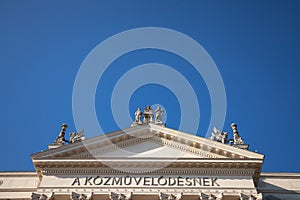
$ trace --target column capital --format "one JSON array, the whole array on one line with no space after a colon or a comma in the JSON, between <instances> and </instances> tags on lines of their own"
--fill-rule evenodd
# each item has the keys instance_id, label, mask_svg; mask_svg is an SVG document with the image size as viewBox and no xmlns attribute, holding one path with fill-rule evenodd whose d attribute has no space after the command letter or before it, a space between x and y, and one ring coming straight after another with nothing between
<instances>
[{"instance_id":1,"label":"column capital","mask_svg":"<svg viewBox=\"0 0 300 200\"><path fill-rule=\"evenodd\" d=\"M131 200L132 196L132 193L124 194L111 192L109 195L109 198L112 200Z\"/></svg>"},{"instance_id":2,"label":"column capital","mask_svg":"<svg viewBox=\"0 0 300 200\"><path fill-rule=\"evenodd\" d=\"M54 192L50 192L52 193L46 194L32 193L31 198L31 200L53 200L54 198Z\"/></svg>"},{"instance_id":3,"label":"column capital","mask_svg":"<svg viewBox=\"0 0 300 200\"><path fill-rule=\"evenodd\" d=\"M211 194L211 193L209 194L201 193L199 194L200 200L222 200L223 196L223 195L222 193L216 194Z\"/></svg>"},{"instance_id":4,"label":"column capital","mask_svg":"<svg viewBox=\"0 0 300 200\"><path fill-rule=\"evenodd\" d=\"M181 200L182 198L182 193L174 194L168 194L160 192L159 195L159 199L162 200Z\"/></svg>"},{"instance_id":5,"label":"column capital","mask_svg":"<svg viewBox=\"0 0 300 200\"><path fill-rule=\"evenodd\" d=\"M85 194L81 193L81 194L73 192L70 194L70 200L92 200L93 198L93 192L92 192L89 194Z\"/></svg>"},{"instance_id":6,"label":"column capital","mask_svg":"<svg viewBox=\"0 0 300 200\"><path fill-rule=\"evenodd\" d=\"M262 200L263 198L261 193L255 194L242 194L241 192L240 196L240 200Z\"/></svg>"}]
</instances>

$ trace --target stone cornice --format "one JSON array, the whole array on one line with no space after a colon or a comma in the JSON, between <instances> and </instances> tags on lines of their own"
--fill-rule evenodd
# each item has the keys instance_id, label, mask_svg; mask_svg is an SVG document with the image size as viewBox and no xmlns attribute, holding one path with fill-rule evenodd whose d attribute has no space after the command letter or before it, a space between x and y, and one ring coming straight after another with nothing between
<instances>
[{"instance_id":1,"label":"stone cornice","mask_svg":"<svg viewBox=\"0 0 300 200\"><path fill-rule=\"evenodd\" d=\"M38 176L36 172L0 172L0 177L36 177Z\"/></svg>"},{"instance_id":2,"label":"stone cornice","mask_svg":"<svg viewBox=\"0 0 300 200\"><path fill-rule=\"evenodd\" d=\"M166 162L171 163L175 165L179 165L181 163L204 163L208 165L213 165L217 163L237 163L235 164L243 163L246 165L256 164L260 164L263 162L262 160L253 158L254 159L239 159L217 158L175 158L169 157L171 158L141 157L125 157L127 158L121 157L103 157L100 159L94 159L96 158L88 159L78 159L64 158L46 159L48 158L34 160L34 163L59 163L63 162L66 163L70 162L87 163L87 162L94 163L112 162L127 163L132 163L136 162L137 163L141 162L154 163L159 163Z\"/></svg>"},{"instance_id":3,"label":"stone cornice","mask_svg":"<svg viewBox=\"0 0 300 200\"><path fill-rule=\"evenodd\" d=\"M285 179L283 178L299 179L300 177L300 173L294 173L278 172L263 172L260 174L261 178L278 178L283 179L281 178Z\"/></svg>"},{"instance_id":4,"label":"stone cornice","mask_svg":"<svg viewBox=\"0 0 300 200\"><path fill-rule=\"evenodd\" d=\"M106 173L110 171L115 173L111 167L121 168L125 169L129 169L133 174L135 168L138 174L143 168L152 169L164 168L165 172L169 170L180 171L184 173L188 171L195 171L201 172L197 169L203 169L204 171L215 170L231 171L238 170L252 170L254 171L253 175L259 177L262 161L253 159L249 160L239 160L217 159L179 159L175 161L171 160L162 159L160 160L151 158L145 159L138 159L134 158L128 159L117 158L115 159L110 159L99 161L90 159L80 160L66 160L62 159L58 160L40 160L34 163L36 168L41 170L41 172L45 172L54 169L58 172L60 170L67 170L71 171L76 168L78 173L83 170L95 170L96 167L100 173L101 170Z\"/></svg>"},{"instance_id":5,"label":"stone cornice","mask_svg":"<svg viewBox=\"0 0 300 200\"><path fill-rule=\"evenodd\" d=\"M162 175L160 174L169 175L195 175L200 174L203 176L208 175L213 176L253 176L255 172L255 170L251 169L236 169L238 168L228 169L219 168L211 169L204 168L192 169L185 168L181 169L177 169L165 168L166 169L162 169L146 173L148 175ZM127 175L128 173L113 169L107 169L91 168L87 169L83 168L44 168L42 172L45 175L61 175L59 174L68 175L89 175L93 174L102 175ZM140 173L135 174L138 175L142 173ZM145 173L142 174L145 175Z\"/></svg>"}]
</instances>

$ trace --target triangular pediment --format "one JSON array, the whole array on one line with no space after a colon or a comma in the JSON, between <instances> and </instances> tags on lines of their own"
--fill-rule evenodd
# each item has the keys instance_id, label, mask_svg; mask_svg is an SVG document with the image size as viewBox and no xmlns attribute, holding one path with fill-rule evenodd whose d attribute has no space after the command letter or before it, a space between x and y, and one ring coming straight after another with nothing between
<instances>
[{"instance_id":1,"label":"triangular pediment","mask_svg":"<svg viewBox=\"0 0 300 200\"><path fill-rule=\"evenodd\" d=\"M219 173L221 168L224 173L227 170L230 174L239 173L252 174L255 182L257 183L264 157L263 155L229 145L207 139L180 131L174 130L160 125L150 124L145 125L140 125L91 138L75 143L66 145L31 155L34 166L39 174L65 174L88 173L92 174L111 173L166 173L178 171L178 173L184 173L188 171L190 173L206 173Z\"/></svg>"},{"instance_id":2,"label":"triangular pediment","mask_svg":"<svg viewBox=\"0 0 300 200\"><path fill-rule=\"evenodd\" d=\"M33 160L45 159L49 160L56 159L97 159L99 160L109 158L175 158L186 158L201 159L205 158L226 159L263 159L263 155L224 144L204 138L168 128L158 125L151 124L147 125L144 125L132 127L125 129L87 139L82 142L65 145L56 149L52 149L32 155Z\"/></svg>"}]
</instances>

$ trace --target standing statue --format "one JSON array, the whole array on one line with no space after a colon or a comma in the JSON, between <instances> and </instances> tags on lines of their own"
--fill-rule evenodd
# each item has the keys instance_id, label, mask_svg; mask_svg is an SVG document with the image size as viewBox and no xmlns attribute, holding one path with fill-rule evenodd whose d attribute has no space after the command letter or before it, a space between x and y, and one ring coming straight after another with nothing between
<instances>
[{"instance_id":1,"label":"standing statue","mask_svg":"<svg viewBox=\"0 0 300 200\"><path fill-rule=\"evenodd\" d=\"M69 142L69 141L65 139L65 133L68 126L67 124L62 124L60 133L59 134L57 138L55 139L54 144L60 144L64 145L65 142Z\"/></svg>"},{"instance_id":2,"label":"standing statue","mask_svg":"<svg viewBox=\"0 0 300 200\"><path fill-rule=\"evenodd\" d=\"M162 123L162 118L164 111L164 110L160 108L160 107L159 105L155 111L156 116L155 117L155 122L158 123Z\"/></svg>"},{"instance_id":3,"label":"standing statue","mask_svg":"<svg viewBox=\"0 0 300 200\"><path fill-rule=\"evenodd\" d=\"M144 123L149 123L153 122L153 114L152 109L148 104L144 110Z\"/></svg>"},{"instance_id":4,"label":"standing statue","mask_svg":"<svg viewBox=\"0 0 300 200\"><path fill-rule=\"evenodd\" d=\"M143 115L142 110L141 112L141 108L138 108L136 112L135 113L135 123L139 124L142 123L141 118Z\"/></svg>"}]
</instances>

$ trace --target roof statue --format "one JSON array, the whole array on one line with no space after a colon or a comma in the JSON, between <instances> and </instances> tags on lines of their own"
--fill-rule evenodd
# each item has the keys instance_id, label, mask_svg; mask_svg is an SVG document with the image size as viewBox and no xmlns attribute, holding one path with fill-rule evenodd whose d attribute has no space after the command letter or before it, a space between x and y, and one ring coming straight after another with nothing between
<instances>
[{"instance_id":1,"label":"roof statue","mask_svg":"<svg viewBox=\"0 0 300 200\"><path fill-rule=\"evenodd\" d=\"M162 123L162 118L164 111L164 110L160 108L160 107L159 105L155 111L156 116L155 119L155 123L157 124Z\"/></svg>"},{"instance_id":2,"label":"roof statue","mask_svg":"<svg viewBox=\"0 0 300 200\"><path fill-rule=\"evenodd\" d=\"M217 141L225 144L229 142L232 146L243 149L248 149L249 145L245 143L239 134L237 129L237 125L234 123L232 123L231 126L233 133L233 139L228 140L228 134L227 132L223 132L219 130L215 127L214 126L213 132L209 138L211 140Z\"/></svg>"},{"instance_id":3,"label":"roof statue","mask_svg":"<svg viewBox=\"0 0 300 200\"><path fill-rule=\"evenodd\" d=\"M134 123L137 124L142 124L141 117L142 119L143 114L141 110L142 109L138 107L136 112L135 113L135 119Z\"/></svg>"},{"instance_id":4,"label":"roof statue","mask_svg":"<svg viewBox=\"0 0 300 200\"><path fill-rule=\"evenodd\" d=\"M148 105L147 105L144 110L144 123L149 123L153 122L153 115L152 108Z\"/></svg>"},{"instance_id":5,"label":"roof statue","mask_svg":"<svg viewBox=\"0 0 300 200\"><path fill-rule=\"evenodd\" d=\"M65 139L65 134L66 130L68 127L68 125L66 124L62 124L60 133L59 134L57 138L55 139L54 144L64 145L65 142L69 142L69 141Z\"/></svg>"},{"instance_id":6,"label":"roof statue","mask_svg":"<svg viewBox=\"0 0 300 200\"><path fill-rule=\"evenodd\" d=\"M222 132L215 127L214 127L213 131L214 131L211 135L211 137L209 139L220 142L224 144L228 142L227 137L228 139L228 133L226 132Z\"/></svg>"},{"instance_id":7,"label":"roof statue","mask_svg":"<svg viewBox=\"0 0 300 200\"><path fill-rule=\"evenodd\" d=\"M67 130L68 126L67 124L62 124L60 133L59 134L53 143L49 145L49 148L55 148L59 146L62 146L66 143L64 142L70 143L74 143L79 142L85 139L84 129L78 132L74 132L70 133L70 137L68 141L65 137L66 133L66 128Z\"/></svg>"},{"instance_id":8,"label":"roof statue","mask_svg":"<svg viewBox=\"0 0 300 200\"><path fill-rule=\"evenodd\" d=\"M70 138L69 142L72 143L79 142L85 139L84 129L82 129L82 130L78 132L74 132L70 133Z\"/></svg>"},{"instance_id":9,"label":"roof statue","mask_svg":"<svg viewBox=\"0 0 300 200\"><path fill-rule=\"evenodd\" d=\"M162 117L164 113L164 111L159 105L155 111L155 115L154 117L153 111L151 107L152 106L147 105L144 110L144 113L139 106L137 109L135 113L134 112L135 118L135 119L133 123L130 125L133 126L147 124L154 123L160 125L165 125L162 121ZM143 118L143 122L142 120ZM154 122L153 120L154 118Z\"/></svg>"},{"instance_id":10,"label":"roof statue","mask_svg":"<svg viewBox=\"0 0 300 200\"><path fill-rule=\"evenodd\" d=\"M237 125L234 123L232 123L231 126L233 133L233 140L234 144L238 144L236 145L241 144L245 144L241 137L240 137L237 129Z\"/></svg>"}]
</instances>

